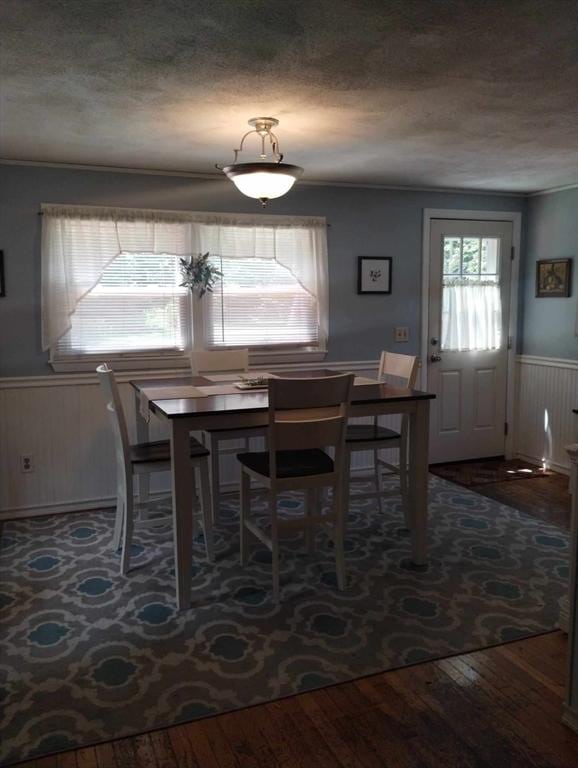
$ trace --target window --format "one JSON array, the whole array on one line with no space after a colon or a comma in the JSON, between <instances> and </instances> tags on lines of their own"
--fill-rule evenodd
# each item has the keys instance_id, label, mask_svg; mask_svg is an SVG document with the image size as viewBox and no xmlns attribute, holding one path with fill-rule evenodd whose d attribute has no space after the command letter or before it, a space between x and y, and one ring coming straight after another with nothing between
<instances>
[{"instance_id":1,"label":"window","mask_svg":"<svg viewBox=\"0 0 578 768\"><path fill-rule=\"evenodd\" d=\"M181 279L177 257L170 254L122 253L106 267L97 285L81 299L71 317L71 328L56 344L55 357L64 357L73 355L166 352L182 352L188 345L189 307L187 290L179 286Z\"/></svg>"},{"instance_id":2,"label":"window","mask_svg":"<svg viewBox=\"0 0 578 768\"><path fill-rule=\"evenodd\" d=\"M499 268L499 238L445 236L443 244L442 315L442 328L441 351L481 351L501 348L502 318Z\"/></svg>"},{"instance_id":3,"label":"window","mask_svg":"<svg viewBox=\"0 0 578 768\"><path fill-rule=\"evenodd\" d=\"M153 366L186 365L186 353L192 343L203 348L250 347L256 353L324 353L327 335L327 263L325 221L321 219L223 214L200 214L54 206L43 206L42 273L42 305L43 347L50 350L53 362L64 367L91 367L96 359L120 359ZM213 293L191 302L189 291L181 287L180 258L208 251L223 274Z\"/></svg>"},{"instance_id":4,"label":"window","mask_svg":"<svg viewBox=\"0 0 578 768\"><path fill-rule=\"evenodd\" d=\"M302 227L224 226L201 228L201 240L222 273L222 279L204 304L203 314L205 345L210 348L237 346L259 349L271 347L316 348L323 344L323 288L325 263L310 230Z\"/></svg>"}]
</instances>

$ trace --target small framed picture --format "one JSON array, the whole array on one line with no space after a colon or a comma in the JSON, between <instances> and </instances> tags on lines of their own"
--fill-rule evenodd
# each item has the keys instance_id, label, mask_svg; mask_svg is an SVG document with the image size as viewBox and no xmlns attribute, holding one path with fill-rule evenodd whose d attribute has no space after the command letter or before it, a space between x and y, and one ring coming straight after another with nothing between
<instances>
[{"instance_id":1,"label":"small framed picture","mask_svg":"<svg viewBox=\"0 0 578 768\"><path fill-rule=\"evenodd\" d=\"M360 256L358 259L358 294L391 294L392 286L392 257L372 257Z\"/></svg>"},{"instance_id":2,"label":"small framed picture","mask_svg":"<svg viewBox=\"0 0 578 768\"><path fill-rule=\"evenodd\" d=\"M536 262L536 297L569 297L571 286L571 269L572 259L567 258L565 259L558 259L540 260Z\"/></svg>"},{"instance_id":3,"label":"small framed picture","mask_svg":"<svg viewBox=\"0 0 578 768\"><path fill-rule=\"evenodd\" d=\"M4 255L2 250L0 250L0 297L4 297L6 295L5 288L5 284L4 261Z\"/></svg>"}]
</instances>

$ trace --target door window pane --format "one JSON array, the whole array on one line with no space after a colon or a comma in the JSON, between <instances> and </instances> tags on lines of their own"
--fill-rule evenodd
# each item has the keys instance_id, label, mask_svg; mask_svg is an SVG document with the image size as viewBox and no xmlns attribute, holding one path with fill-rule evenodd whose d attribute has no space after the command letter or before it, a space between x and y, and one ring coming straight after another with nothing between
<instances>
[{"instance_id":1,"label":"door window pane","mask_svg":"<svg viewBox=\"0 0 578 768\"><path fill-rule=\"evenodd\" d=\"M502 315L499 276L499 238L459 237L444 237L443 250L444 255L442 285L441 351L479 351L499 349L502 342Z\"/></svg>"},{"instance_id":2,"label":"door window pane","mask_svg":"<svg viewBox=\"0 0 578 768\"><path fill-rule=\"evenodd\" d=\"M480 240L477 238L463 238L462 245L462 273L470 275L478 275L480 271Z\"/></svg>"},{"instance_id":3,"label":"door window pane","mask_svg":"<svg viewBox=\"0 0 578 768\"><path fill-rule=\"evenodd\" d=\"M461 270L461 237L444 237L444 266L443 270L444 274L460 274Z\"/></svg>"}]
</instances>

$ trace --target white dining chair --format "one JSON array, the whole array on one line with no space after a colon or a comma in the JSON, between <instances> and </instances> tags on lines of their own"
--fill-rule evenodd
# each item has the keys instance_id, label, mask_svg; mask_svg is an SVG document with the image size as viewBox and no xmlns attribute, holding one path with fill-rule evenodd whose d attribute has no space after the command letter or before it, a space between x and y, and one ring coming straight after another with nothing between
<instances>
[{"instance_id":1,"label":"white dining chair","mask_svg":"<svg viewBox=\"0 0 578 768\"><path fill-rule=\"evenodd\" d=\"M221 499L220 455L236 454L241 450L249 450L249 440L253 438L265 438L267 434L267 428L261 427L250 427L248 428L207 430L203 432L201 438L205 446L210 452L211 507L213 522L218 523ZM213 374L243 374L248 370L249 360L249 354L248 349L237 349L233 350L202 350L190 352L191 369L193 376L209 376ZM237 447L223 447L224 443L243 440L243 445L241 449Z\"/></svg>"},{"instance_id":2,"label":"white dining chair","mask_svg":"<svg viewBox=\"0 0 578 768\"><path fill-rule=\"evenodd\" d=\"M378 416L374 417L371 423L348 423L346 437L347 467L345 486L345 496L349 501L350 490L349 486L352 480L367 482L367 477L351 477L351 454L358 451L373 451L374 470L372 477L375 483L376 492L354 493L353 498L377 497L381 500L398 492L394 490L383 490L383 477L396 474L400 479L400 488L404 509L406 524L409 528L408 499L408 443L409 417L405 413L401 418L401 424L399 432L380 425ZM382 351L378 374L378 381L409 389L414 389L418 371L418 357ZM397 466L380 457L380 450L397 449L399 453L399 462Z\"/></svg>"},{"instance_id":3,"label":"white dining chair","mask_svg":"<svg viewBox=\"0 0 578 768\"><path fill-rule=\"evenodd\" d=\"M298 379L271 379L268 384L269 404L268 451L239 454L237 458L241 465L241 498L240 547L241 565L247 564L249 532L272 552L273 600L278 603L280 594L279 547L279 535L284 530L304 529L309 551L313 549L315 527L326 526L334 544L338 588L343 591L345 584L343 477L347 468L345 442L348 409L354 378L352 374L320 378ZM268 488L270 534L251 517L251 479ZM286 491L305 490L307 495L304 516L285 519L280 516L277 507L278 495ZM319 489L333 487L331 509L325 513L318 508ZM333 447L334 459L325 451Z\"/></svg>"},{"instance_id":4,"label":"white dining chair","mask_svg":"<svg viewBox=\"0 0 578 768\"><path fill-rule=\"evenodd\" d=\"M153 517L135 520L133 476L171 470L170 444L168 440L149 442L130 445L125 416L114 372L105 363L97 367L96 372L105 398L106 406L113 432L117 469L117 499L116 514L113 538L113 547L116 552L122 542L121 564L121 573L126 574L129 570L132 539L135 526L142 527L156 527L167 523L166 517ZM194 489L193 498L196 498L195 472L199 474L204 539L208 561L213 561L213 537L209 498L208 455L209 451L192 437L190 443L191 479Z\"/></svg>"}]
</instances>

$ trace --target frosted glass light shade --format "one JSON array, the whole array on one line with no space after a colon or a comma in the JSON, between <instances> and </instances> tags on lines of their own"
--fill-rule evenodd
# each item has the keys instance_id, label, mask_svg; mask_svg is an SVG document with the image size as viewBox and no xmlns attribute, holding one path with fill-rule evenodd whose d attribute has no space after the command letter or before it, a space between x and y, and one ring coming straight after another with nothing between
<instances>
[{"instance_id":1,"label":"frosted glass light shade","mask_svg":"<svg viewBox=\"0 0 578 768\"><path fill-rule=\"evenodd\" d=\"M303 169L297 166L281 163L265 163L246 163L227 166L222 170L233 182L240 192L249 197L265 202L270 199L281 197L289 191L297 179L302 174Z\"/></svg>"}]
</instances>

